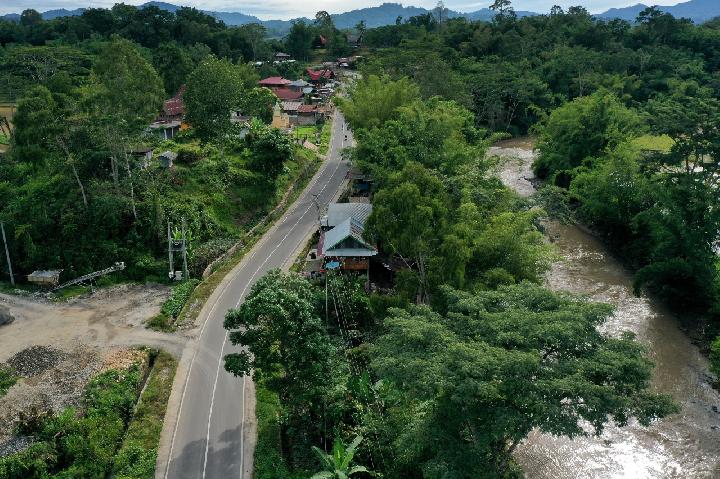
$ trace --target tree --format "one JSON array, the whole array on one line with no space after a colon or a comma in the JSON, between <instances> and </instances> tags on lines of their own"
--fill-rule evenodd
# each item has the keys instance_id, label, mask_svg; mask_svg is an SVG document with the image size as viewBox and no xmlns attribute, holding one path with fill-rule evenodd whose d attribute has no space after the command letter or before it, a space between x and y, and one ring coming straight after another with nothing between
<instances>
[{"instance_id":1,"label":"tree","mask_svg":"<svg viewBox=\"0 0 720 479\"><path fill-rule=\"evenodd\" d=\"M516 18L516 14L512 6L511 0L494 0L494 2L489 8L495 12L496 12L495 21L501 22L507 20L513 20Z\"/></svg>"},{"instance_id":2,"label":"tree","mask_svg":"<svg viewBox=\"0 0 720 479\"><path fill-rule=\"evenodd\" d=\"M127 146L128 138L140 132L158 112L164 97L164 91L161 80L152 66L130 41L116 37L103 48L93 68L97 83L93 96L94 115L98 118L105 135L106 145L111 153L111 162L113 177L117 187L119 179L118 166L123 161L128 178L133 216L137 220L133 178Z\"/></svg>"},{"instance_id":3,"label":"tree","mask_svg":"<svg viewBox=\"0 0 720 479\"><path fill-rule=\"evenodd\" d=\"M204 142L213 139L223 139L231 129L230 112L239 109L245 89L245 81L239 68L225 60L220 60L214 57L210 57L201 63L188 77L184 99L186 107L186 119Z\"/></svg>"},{"instance_id":4,"label":"tree","mask_svg":"<svg viewBox=\"0 0 720 479\"><path fill-rule=\"evenodd\" d=\"M393 82L387 77L380 77L371 75L359 81L350 92L350 101L342 101L341 106L348 121L356 128L365 128L382 125L386 121L398 115L397 108L410 103L419 97L419 88L405 77Z\"/></svg>"},{"instance_id":5,"label":"tree","mask_svg":"<svg viewBox=\"0 0 720 479\"><path fill-rule=\"evenodd\" d=\"M419 275L420 281L417 297L419 302L427 302L430 288L427 272L429 258L440 245L440 239L446 227L448 212L448 198L442 183L438 178L420 164L410 162L402 170L391 177L387 186L376 193L373 203L373 210L366 224L366 236L370 239L378 242L388 251L406 258L406 262L412 262Z\"/></svg>"},{"instance_id":6,"label":"tree","mask_svg":"<svg viewBox=\"0 0 720 479\"><path fill-rule=\"evenodd\" d=\"M610 420L622 427L634 418L644 425L679 410L669 397L649 392L652 366L643 347L628 333L619 338L607 338L596 329L612 314L609 305L590 302L526 283L475 294L443 289L448 313L440 314L424 306L414 306L406 310L392 309L384 322L385 330L371 349L372 367L385 383L384 400L388 401L389 422L399 429L388 428L397 461L395 467L405 477L505 478L512 468L510 458L515 447L535 428L548 433L572 437L601 433Z\"/></svg>"},{"instance_id":7,"label":"tree","mask_svg":"<svg viewBox=\"0 0 720 479\"><path fill-rule=\"evenodd\" d=\"M310 479L346 479L355 474L362 472L368 472L364 466L351 466L355 453L357 447L363 439L361 436L357 436L347 448L340 439L336 438L334 442L332 453L328 454L313 445L313 449L320 461L324 470L313 475Z\"/></svg>"},{"instance_id":8,"label":"tree","mask_svg":"<svg viewBox=\"0 0 720 479\"><path fill-rule=\"evenodd\" d=\"M242 97L240 103L240 108L243 113L258 119L267 124L272 123L273 112L273 108L277 101L277 98L271 90L267 88L253 88L246 91Z\"/></svg>"},{"instance_id":9,"label":"tree","mask_svg":"<svg viewBox=\"0 0 720 479\"><path fill-rule=\"evenodd\" d=\"M593 159L633 137L640 129L640 119L638 114L622 105L613 94L603 91L599 91L590 96L576 99L554 110L546 122L539 127L540 140L538 145L539 155L533 167L537 175L542 178L551 178L560 186L567 187L575 169L581 166L592 164Z\"/></svg>"},{"instance_id":10,"label":"tree","mask_svg":"<svg viewBox=\"0 0 720 479\"><path fill-rule=\"evenodd\" d=\"M25 27L31 27L39 24L43 22L42 16L37 10L31 9L26 9L21 13L20 20L20 24Z\"/></svg>"},{"instance_id":11,"label":"tree","mask_svg":"<svg viewBox=\"0 0 720 479\"><path fill-rule=\"evenodd\" d=\"M167 96L173 96L185 82L188 76L192 71L194 67L194 63L187 51L176 43L172 42L159 45L155 50L153 56L153 62L158 72L162 78Z\"/></svg>"},{"instance_id":12,"label":"tree","mask_svg":"<svg viewBox=\"0 0 720 479\"><path fill-rule=\"evenodd\" d=\"M285 39L285 49L293 58L300 60L308 60L310 56L313 41L316 35L312 27L308 25L302 20L292 21L292 25Z\"/></svg>"},{"instance_id":13,"label":"tree","mask_svg":"<svg viewBox=\"0 0 720 479\"><path fill-rule=\"evenodd\" d=\"M293 153L292 143L289 137L278 129L265 125L256 119L251 125L250 130L246 137L246 141L252 154L251 166L257 171L262 172L269 181L273 181L283 169L284 162L291 158Z\"/></svg>"}]
</instances>

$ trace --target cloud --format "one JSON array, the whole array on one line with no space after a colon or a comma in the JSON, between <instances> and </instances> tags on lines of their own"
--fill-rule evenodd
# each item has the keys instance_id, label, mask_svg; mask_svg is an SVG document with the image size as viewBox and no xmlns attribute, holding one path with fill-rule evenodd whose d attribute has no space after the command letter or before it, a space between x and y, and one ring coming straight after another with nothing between
<instances>
[{"instance_id":1,"label":"cloud","mask_svg":"<svg viewBox=\"0 0 720 479\"><path fill-rule=\"evenodd\" d=\"M302 16L312 17L317 11L325 10L331 13L340 13L355 9L379 5L385 1L402 1L400 0L305 0L301 2L294 0L271 0L267 1L255 0L245 1L240 4L233 0L186 0L178 1L166 0L173 3L191 6L205 10L240 12L257 16L263 19L287 19ZM528 10L546 14L554 4L567 8L574 5L581 5L594 13L605 11L609 8L627 6L638 2L640 0L514 0L513 5L516 10ZM0 0L0 13L18 13L27 8L33 8L40 11L63 8L72 9L80 7L111 7L117 1L113 0L97 0L91 1L71 0ZM493 1L463 0L445 0L445 6L451 9L465 12L477 10L489 6ZM438 3L434 0L407 1L402 4L429 8L433 8ZM649 4L672 5L677 4L680 0L651 0ZM147 0L124 0L125 4L140 5Z\"/></svg>"}]
</instances>

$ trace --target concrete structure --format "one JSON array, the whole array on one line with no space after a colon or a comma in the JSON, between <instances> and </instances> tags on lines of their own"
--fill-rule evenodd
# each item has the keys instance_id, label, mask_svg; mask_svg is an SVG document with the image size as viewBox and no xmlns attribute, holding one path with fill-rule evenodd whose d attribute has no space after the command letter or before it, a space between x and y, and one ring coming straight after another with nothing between
<instances>
[{"instance_id":1,"label":"concrete structure","mask_svg":"<svg viewBox=\"0 0 720 479\"><path fill-rule=\"evenodd\" d=\"M161 167L165 168L169 168L173 167L174 162L177 157L176 153L170 151L166 151L161 154L157 156Z\"/></svg>"}]
</instances>

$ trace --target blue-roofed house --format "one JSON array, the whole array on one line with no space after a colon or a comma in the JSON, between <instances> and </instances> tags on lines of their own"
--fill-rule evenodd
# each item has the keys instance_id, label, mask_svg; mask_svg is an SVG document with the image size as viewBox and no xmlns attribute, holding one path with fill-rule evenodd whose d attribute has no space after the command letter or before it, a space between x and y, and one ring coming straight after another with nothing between
<instances>
[{"instance_id":1,"label":"blue-roofed house","mask_svg":"<svg viewBox=\"0 0 720 479\"><path fill-rule=\"evenodd\" d=\"M332 228L321 233L318 250L326 265L330 263L339 263L341 270L369 270L369 258L377 254L377 248L363 238L364 222L350 216Z\"/></svg>"}]
</instances>

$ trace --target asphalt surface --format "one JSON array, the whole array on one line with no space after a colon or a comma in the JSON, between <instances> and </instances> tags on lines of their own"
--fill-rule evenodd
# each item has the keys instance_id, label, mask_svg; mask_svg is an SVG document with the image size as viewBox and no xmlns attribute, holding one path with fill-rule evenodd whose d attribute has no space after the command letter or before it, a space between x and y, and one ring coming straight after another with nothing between
<instances>
[{"instance_id":1,"label":"asphalt surface","mask_svg":"<svg viewBox=\"0 0 720 479\"><path fill-rule=\"evenodd\" d=\"M255 282L271 269L287 267L317 225L318 212L316 202L323 207L333 200L344 181L350 166L341 157L341 150L348 145L342 114L337 110L327 158L301 196L234 269L211 297L200 316L203 325L198 338L184 353L174 385L160 447L156 478L183 478L252 479L253 454L256 437L254 385L249 377L238 378L224 371L222 357L237 349L229 343L223 323L226 312L240 304Z\"/></svg>"}]
</instances>

